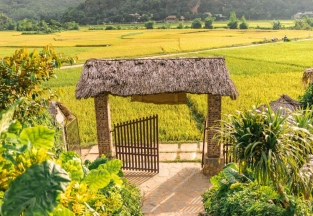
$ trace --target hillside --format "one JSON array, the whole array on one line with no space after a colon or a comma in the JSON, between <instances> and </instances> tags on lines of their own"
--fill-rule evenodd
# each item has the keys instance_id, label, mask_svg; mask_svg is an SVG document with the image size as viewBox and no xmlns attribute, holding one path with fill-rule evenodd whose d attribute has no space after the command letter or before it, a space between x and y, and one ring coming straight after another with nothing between
<instances>
[{"instance_id":1,"label":"hillside","mask_svg":"<svg viewBox=\"0 0 313 216\"><path fill-rule=\"evenodd\" d=\"M4 13L10 18L16 21L26 18L43 19L50 20L51 18L56 19L60 18L63 13L70 7L76 7L80 3L85 1L83 0L27 0L0 0L0 13Z\"/></svg>"},{"instance_id":2,"label":"hillside","mask_svg":"<svg viewBox=\"0 0 313 216\"><path fill-rule=\"evenodd\" d=\"M227 17L231 11L235 11L238 17L245 15L247 19L290 19L292 15L298 12L310 11L313 10L313 4L312 0L229 0L86 0L85 2L74 8L67 10L63 17L63 21L75 21L81 24L95 24L105 22L123 22L146 21L147 17L150 17L154 20L162 20L169 15L183 16L188 20L194 19L196 17L203 17L205 12L210 12L213 14L222 14ZM148 15L143 17L139 20L128 14L135 14L135 13Z\"/></svg>"}]
</instances>

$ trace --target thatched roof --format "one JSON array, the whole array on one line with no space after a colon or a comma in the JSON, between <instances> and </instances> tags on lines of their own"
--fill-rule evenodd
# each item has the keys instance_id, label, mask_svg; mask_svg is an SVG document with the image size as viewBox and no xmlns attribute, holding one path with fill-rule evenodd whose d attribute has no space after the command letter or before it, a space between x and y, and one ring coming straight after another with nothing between
<instances>
[{"instance_id":1,"label":"thatched roof","mask_svg":"<svg viewBox=\"0 0 313 216\"><path fill-rule=\"evenodd\" d=\"M237 90L229 75L229 72L226 67L224 58L219 57L213 58L190 58L168 59L138 59L110 60L90 59L85 63L81 77L76 87L76 98L79 99L83 98L94 97L103 93L107 93L120 96L147 95L165 93L175 93L182 92L198 94L209 94L225 96L229 96L234 100L238 95Z\"/></svg>"},{"instance_id":2,"label":"thatched roof","mask_svg":"<svg viewBox=\"0 0 313 216\"><path fill-rule=\"evenodd\" d=\"M295 100L294 100L287 95L283 94L278 100L270 102L269 104L272 110L276 113L278 109L282 108L282 113L285 114L287 113L285 112L292 112L296 110L300 109L301 103ZM267 105L263 105L257 108L260 110L262 110L267 108Z\"/></svg>"}]
</instances>

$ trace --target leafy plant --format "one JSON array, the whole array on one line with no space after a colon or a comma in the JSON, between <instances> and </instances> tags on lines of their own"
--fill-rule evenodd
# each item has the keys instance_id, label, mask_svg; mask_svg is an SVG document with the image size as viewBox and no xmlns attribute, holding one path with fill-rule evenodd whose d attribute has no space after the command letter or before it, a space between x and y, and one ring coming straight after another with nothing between
<instances>
[{"instance_id":1,"label":"leafy plant","mask_svg":"<svg viewBox=\"0 0 313 216\"><path fill-rule=\"evenodd\" d=\"M52 212L57 205L57 198L60 192L65 191L66 187L70 181L68 174L58 165L50 161L46 161L41 164L35 164L26 170L26 172L17 177L12 183L9 189L4 193L3 203L1 207L1 214L5 216L6 215L20 215L23 211L25 216L30 215L47 215Z\"/></svg>"},{"instance_id":2,"label":"leafy plant","mask_svg":"<svg viewBox=\"0 0 313 216\"><path fill-rule=\"evenodd\" d=\"M25 97L25 99L14 115L14 119L18 119L22 123L34 116L40 116L48 103L48 99L50 98L54 96L52 92L47 89L40 88L42 83L49 80L50 78L54 76L54 69L60 67L63 63L68 62L71 64L75 62L77 58L66 58L61 54L57 54L51 46L46 46L42 51L38 52L35 50L31 53L25 48L16 51L13 56L0 59L0 82L4 84L0 88L0 111L7 109L16 101L21 97ZM47 100L41 97L46 92L50 94Z\"/></svg>"},{"instance_id":3,"label":"leafy plant","mask_svg":"<svg viewBox=\"0 0 313 216\"><path fill-rule=\"evenodd\" d=\"M275 189L274 185L264 186L259 184L246 177L245 175L239 174L239 170L235 164L229 164L217 175L213 176L210 181L212 182L213 186L202 195L205 211L210 215L214 216L227 215L231 216L235 215L242 216L253 216L257 215L262 216L308 215L312 214L312 200L306 201L296 196L286 195L290 201L291 205L286 209L282 204L284 198Z\"/></svg>"},{"instance_id":4,"label":"leafy plant","mask_svg":"<svg viewBox=\"0 0 313 216\"><path fill-rule=\"evenodd\" d=\"M303 172L302 167L306 162L309 153L312 152L312 145L313 137L310 130L302 124L297 123L302 121L299 115L283 115L281 110L278 110L276 114L269 108L262 112L256 109L240 112L234 116L229 116L228 120L224 121L224 126L221 130L221 137L225 138L233 142L233 155L239 163L242 170L250 169L259 183L263 185L268 185L273 184L279 194L284 197L284 205L286 209L291 204L285 195L285 191L284 187L286 187L293 193L297 195L302 195L305 199L309 199L312 188L311 175L311 171L307 171Z\"/></svg>"}]
</instances>

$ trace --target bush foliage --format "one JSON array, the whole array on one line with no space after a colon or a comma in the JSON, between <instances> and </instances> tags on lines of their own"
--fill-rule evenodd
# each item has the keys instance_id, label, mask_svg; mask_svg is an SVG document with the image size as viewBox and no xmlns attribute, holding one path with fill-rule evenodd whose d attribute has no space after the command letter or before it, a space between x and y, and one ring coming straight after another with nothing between
<instances>
[{"instance_id":1,"label":"bush foliage","mask_svg":"<svg viewBox=\"0 0 313 216\"><path fill-rule=\"evenodd\" d=\"M43 116L49 101L52 98L56 95L49 89L40 88L42 83L47 81L54 76L54 69L61 67L62 64L67 62L71 64L75 62L78 58L66 58L61 54L57 54L51 46L47 46L42 49L44 50L30 52L25 48L17 50L13 56L0 59L0 82L4 84L0 86L0 111L6 110L17 100L22 97L26 98L15 113L14 119L16 119L23 123L30 121L35 117L36 118ZM41 96L46 93L49 95L46 99Z\"/></svg>"},{"instance_id":2,"label":"bush foliage","mask_svg":"<svg viewBox=\"0 0 313 216\"><path fill-rule=\"evenodd\" d=\"M220 142L229 143L233 144L230 154L237 164L230 164L226 166L220 174L212 178L213 188L203 195L206 211L215 215L311 215L313 212L312 205L313 171L311 167L306 165L309 156L313 151L312 145L313 139L312 131L313 133L313 110L302 110L291 113L290 110L284 110L284 108L277 109L275 114L270 107L262 106L258 109L248 110L230 116L225 120L218 136Z\"/></svg>"},{"instance_id":3,"label":"bush foliage","mask_svg":"<svg viewBox=\"0 0 313 216\"><path fill-rule=\"evenodd\" d=\"M272 185L267 186L263 186L254 181L251 177L251 173L240 174L236 164L228 164L219 174L211 178L211 180L213 187L208 190L202 195L205 211L212 216L218 216L222 215L227 216L276 216L311 215L313 204L311 199L307 201L295 196L287 195L291 204L286 210L282 204L284 199L280 196Z\"/></svg>"},{"instance_id":4,"label":"bush foliage","mask_svg":"<svg viewBox=\"0 0 313 216\"><path fill-rule=\"evenodd\" d=\"M202 27L202 23L200 18L197 18L193 20L191 26L191 28L196 29L201 29Z\"/></svg>"}]
</instances>

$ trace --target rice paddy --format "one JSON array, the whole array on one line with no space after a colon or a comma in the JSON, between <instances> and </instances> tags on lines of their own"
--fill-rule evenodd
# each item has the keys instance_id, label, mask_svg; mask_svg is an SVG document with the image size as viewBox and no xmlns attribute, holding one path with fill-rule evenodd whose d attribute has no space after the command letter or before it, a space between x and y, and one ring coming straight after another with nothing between
<instances>
[{"instance_id":1,"label":"rice paddy","mask_svg":"<svg viewBox=\"0 0 313 216\"><path fill-rule=\"evenodd\" d=\"M188 29L152 30L139 29L104 31L88 31L86 27L79 31L63 32L52 35L21 35L17 32L0 32L0 57L12 55L17 48L25 46L30 48L52 44L58 52L62 52L66 55L77 56L81 63L90 58L132 58L176 53L178 57L194 56L192 57L225 56L227 67L240 95L238 99L234 101L227 97L223 98L222 110L223 114L233 114L236 110L249 109L254 105L258 106L276 99L283 94L287 94L295 99L304 92L301 82L302 73L305 68L312 67L313 59L313 41L309 37L310 31L281 30L277 31L256 29L243 31L239 30L200 30ZM206 95L188 95L188 105L158 105L139 103L131 103L129 98L115 97L110 97L112 121L114 123L147 116L153 114L160 114L159 130L161 142L177 142L202 141L202 121L206 112ZM43 85L58 91L60 95L60 101L70 109L78 117L82 142L86 145L96 144L96 126L93 99L81 100L75 100L75 86L80 76L82 68L56 70L58 79L53 79ZM248 45L274 37L281 38L285 35L292 39L298 38L303 40L293 41L287 43L277 42L248 47L235 48L234 46ZM179 54L200 50L200 53ZM218 48L230 47L224 50ZM77 45L85 45L78 48Z\"/></svg>"}]
</instances>

